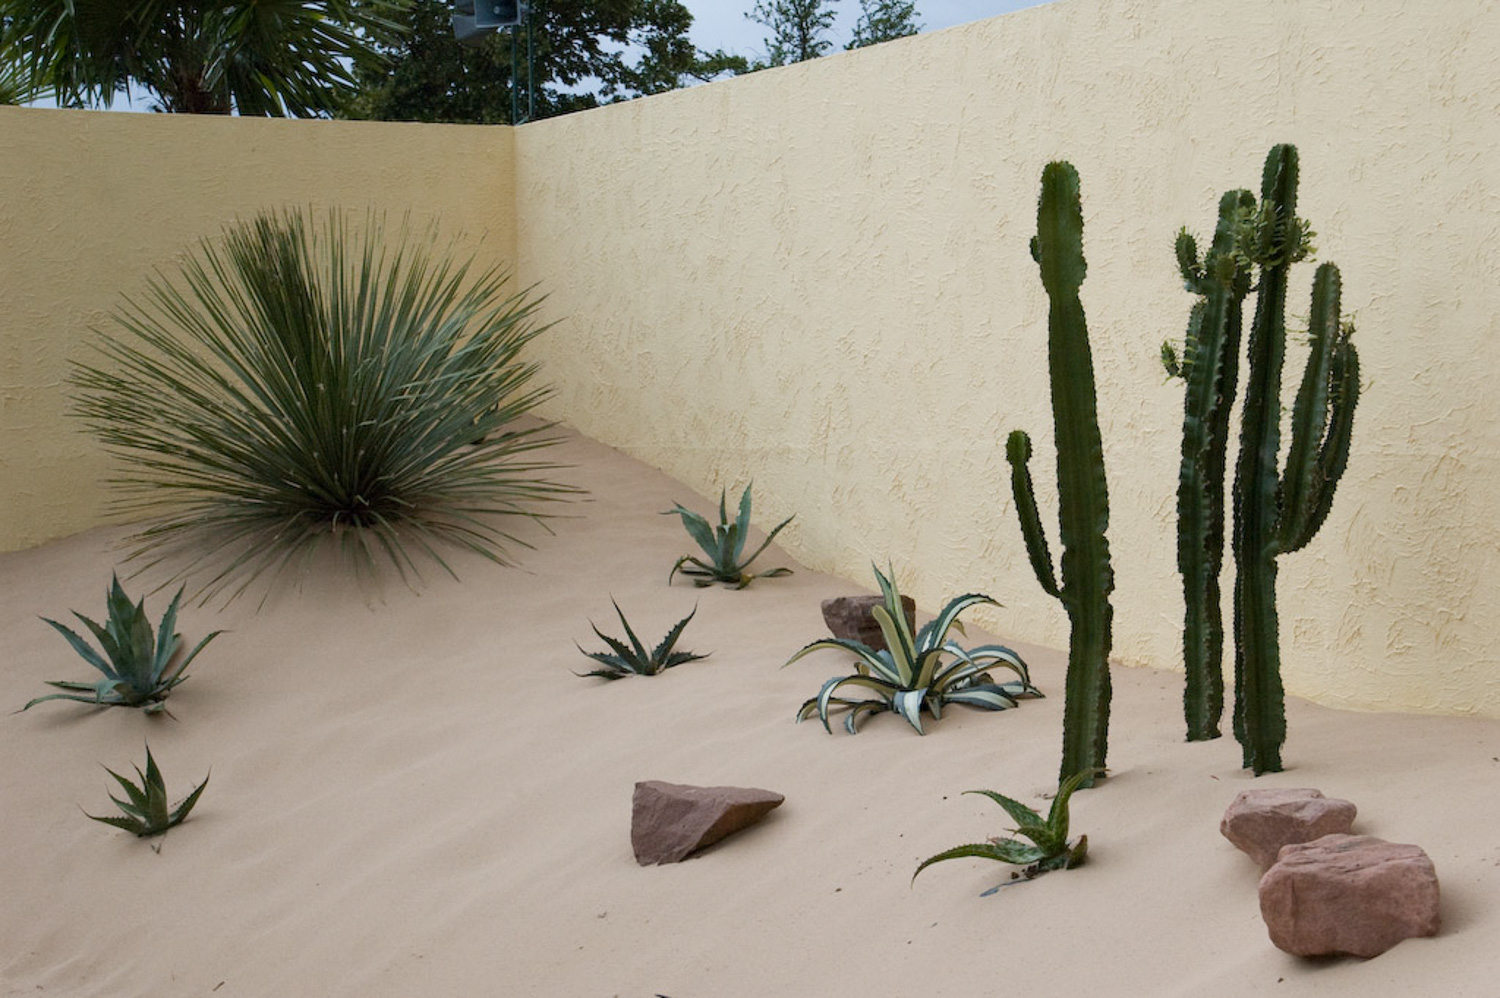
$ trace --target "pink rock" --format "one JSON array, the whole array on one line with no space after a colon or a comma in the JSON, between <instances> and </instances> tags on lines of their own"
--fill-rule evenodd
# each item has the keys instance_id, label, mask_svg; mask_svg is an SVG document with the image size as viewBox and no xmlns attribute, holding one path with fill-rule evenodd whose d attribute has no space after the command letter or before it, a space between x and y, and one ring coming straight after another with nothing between
<instances>
[{"instance_id":1,"label":"pink rock","mask_svg":"<svg viewBox=\"0 0 1500 998\"><path fill-rule=\"evenodd\" d=\"M1317 789L1259 789L1241 792L1225 812L1220 830L1229 841L1252 858L1265 870L1275 862L1282 847L1289 844L1313 841L1325 835L1349 832L1357 811L1355 805L1347 801L1325 797Z\"/></svg>"},{"instance_id":2,"label":"pink rock","mask_svg":"<svg viewBox=\"0 0 1500 998\"><path fill-rule=\"evenodd\" d=\"M635 857L642 866L678 862L690 854L758 821L784 801L784 796L767 790L731 787L700 787L645 780L636 784L634 789L631 838Z\"/></svg>"},{"instance_id":3,"label":"pink rock","mask_svg":"<svg viewBox=\"0 0 1500 998\"><path fill-rule=\"evenodd\" d=\"M1285 846L1276 864L1263 876L1259 888L1260 906L1273 943L1282 950L1301 956L1347 954L1373 958L1406 938L1436 935L1439 928L1439 888L1434 866L1423 850L1415 845L1395 844L1370 836L1332 834L1311 842Z\"/></svg>"},{"instance_id":4,"label":"pink rock","mask_svg":"<svg viewBox=\"0 0 1500 998\"><path fill-rule=\"evenodd\" d=\"M821 604L822 615L832 635L841 639L858 641L877 651L887 648L883 633L871 613L872 608L884 605L882 596L866 595L838 597L823 600ZM908 626L915 632L915 602L911 597L901 596L902 604Z\"/></svg>"}]
</instances>

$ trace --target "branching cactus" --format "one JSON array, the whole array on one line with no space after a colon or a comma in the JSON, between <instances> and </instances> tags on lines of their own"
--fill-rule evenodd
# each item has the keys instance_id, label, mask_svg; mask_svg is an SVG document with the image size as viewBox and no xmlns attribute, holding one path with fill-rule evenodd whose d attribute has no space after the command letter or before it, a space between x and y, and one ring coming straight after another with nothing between
<instances>
[{"instance_id":1,"label":"branching cactus","mask_svg":"<svg viewBox=\"0 0 1500 998\"><path fill-rule=\"evenodd\" d=\"M1169 344L1162 347L1168 373L1186 381L1178 497L1178 568L1182 577L1186 610L1183 633L1186 680L1184 707L1188 741L1217 738L1225 700L1222 667L1224 638L1219 581L1225 540L1224 488L1230 411L1235 398L1243 324L1242 304L1250 289L1252 267L1238 251L1240 230L1253 213L1255 201L1250 191L1238 190L1224 194L1212 246L1201 258L1196 241L1184 228L1177 237L1176 254L1185 286L1198 297L1192 309L1180 362Z\"/></svg>"},{"instance_id":2,"label":"branching cactus","mask_svg":"<svg viewBox=\"0 0 1500 998\"><path fill-rule=\"evenodd\" d=\"M1049 299L1049 365L1057 457L1062 583L1059 587L1035 499L1028 465L1032 445L1025 431L1013 431L1006 442L1014 496L1029 557L1044 591L1060 599L1070 619L1069 661L1066 682L1064 736L1060 780L1088 771L1085 786L1104 770L1111 688L1107 661L1111 643L1113 573L1105 533L1108 522L1108 501L1090 344L1079 291L1087 269L1082 250L1082 221L1078 174L1070 164L1056 161L1044 168L1038 214L1038 234L1031 244Z\"/></svg>"},{"instance_id":3,"label":"branching cactus","mask_svg":"<svg viewBox=\"0 0 1500 998\"><path fill-rule=\"evenodd\" d=\"M1284 696L1281 680L1275 592L1278 556L1305 547L1324 522L1348 458L1353 417L1358 398L1358 357L1350 339L1354 327L1340 322L1340 272L1331 264L1322 264L1315 273L1309 328L1310 355L1293 408L1291 438L1284 470L1279 469L1281 386L1286 337L1284 317L1289 266L1309 255L1310 230L1296 215L1297 153L1292 145L1273 147L1265 163L1260 209L1241 231L1241 253L1259 269L1256 310L1249 336L1248 372L1234 490L1235 616L1235 734L1243 749L1244 765L1258 774L1282 770L1280 750L1285 738Z\"/></svg>"}]
</instances>

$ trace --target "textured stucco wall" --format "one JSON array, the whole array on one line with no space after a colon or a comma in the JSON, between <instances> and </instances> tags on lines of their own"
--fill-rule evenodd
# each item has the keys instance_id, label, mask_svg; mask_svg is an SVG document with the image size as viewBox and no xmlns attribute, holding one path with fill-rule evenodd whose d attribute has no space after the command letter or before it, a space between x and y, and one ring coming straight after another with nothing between
<instances>
[{"instance_id":1,"label":"textured stucco wall","mask_svg":"<svg viewBox=\"0 0 1500 998\"><path fill-rule=\"evenodd\" d=\"M108 459L67 415L69 361L88 357L89 328L108 329L107 316L123 295L139 292L154 267L171 272L173 262L196 241L262 209L284 205L343 206L362 212L371 205L385 210L393 223L407 213L418 223L437 218L446 231L467 233L502 261L515 258L511 130L479 127L239 119L0 108L0 373L0 551L32 545L96 525L103 514Z\"/></svg>"},{"instance_id":2,"label":"textured stucco wall","mask_svg":"<svg viewBox=\"0 0 1500 998\"><path fill-rule=\"evenodd\" d=\"M1020 640L1064 643L1067 619L1031 578L1009 496L1002 438L1014 426L1032 431L1039 488L1050 489L1053 454L1045 363L1045 299L1027 250L1042 165L1066 157L1081 170L1090 274L1082 292L1092 328L1112 504L1116 654L1127 663L1179 668L1180 590L1173 545L1181 389L1164 381L1156 356L1163 337L1180 337L1190 302L1175 275L1171 244L1180 224L1207 234L1222 190L1257 184L1267 148L1294 141L1302 153L1301 211L1316 227L1321 258L1343 266L1345 312L1356 319L1366 385L1349 470L1325 528L1307 550L1282 561L1280 599L1288 689L1336 706L1500 714L1500 598L1495 587L1500 399L1491 387L1500 345L1500 169L1492 152L1500 142L1500 4L1337 0L1061 0L1053 4L864 51L524 127L517 132L517 229L524 277L545 281L560 325L538 348L559 393L553 411L588 433L668 470L707 494L754 479L761 526L796 511L784 543L807 564L870 585L869 562L893 562L904 586L929 610L950 595L979 588L1007 604L983 622ZM1291 313L1305 317L1312 266L1294 272ZM1303 358L1293 345L1287 377L1289 398Z\"/></svg>"}]
</instances>

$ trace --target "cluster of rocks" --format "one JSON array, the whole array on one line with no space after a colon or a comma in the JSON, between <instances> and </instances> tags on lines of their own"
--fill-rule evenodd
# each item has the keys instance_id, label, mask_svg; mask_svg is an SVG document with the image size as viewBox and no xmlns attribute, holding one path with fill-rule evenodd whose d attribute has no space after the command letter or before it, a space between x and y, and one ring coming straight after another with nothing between
<instances>
[{"instance_id":1,"label":"cluster of rocks","mask_svg":"<svg viewBox=\"0 0 1500 998\"><path fill-rule=\"evenodd\" d=\"M1349 833L1357 808L1349 801L1327 798L1316 789L1269 789L1240 792L1221 821L1221 834L1259 864L1264 872L1259 885L1260 908L1274 945L1298 956L1352 955L1372 958L1407 938L1435 935L1439 928L1439 887L1434 866L1422 848Z\"/></svg>"}]
</instances>

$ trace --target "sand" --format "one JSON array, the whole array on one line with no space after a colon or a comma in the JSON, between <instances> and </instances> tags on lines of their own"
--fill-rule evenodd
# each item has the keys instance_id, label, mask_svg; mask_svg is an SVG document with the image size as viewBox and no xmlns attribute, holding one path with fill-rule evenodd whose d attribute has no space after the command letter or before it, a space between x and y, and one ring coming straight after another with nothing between
<instances>
[{"instance_id":1,"label":"sand","mask_svg":"<svg viewBox=\"0 0 1500 998\"><path fill-rule=\"evenodd\" d=\"M657 515L677 500L707 512L711 503L670 478L590 440L570 436L558 455L593 495L510 570L459 557L460 583L433 574L420 594L392 586L379 599L327 576L221 608L185 608L179 625L188 641L225 627L169 701L174 718L54 702L0 720L0 996L515 996L721 998L812 995L1491 996L1500 932L1500 721L1349 713L1289 703L1288 772L1251 780L1231 739L1192 745L1182 742L1180 675L1116 668L1109 780L1074 799L1074 830L1090 835L1090 863L985 895L1011 868L974 859L940 864L909 880L921 858L1008 827L998 807L960 791L986 787L1035 802L1054 785L1060 744L1063 655L1019 644L1047 698L998 715L954 707L921 738L891 713L869 718L855 737L792 721L797 705L846 664L832 653L781 666L799 646L823 634L819 600L867 587L804 570L772 547L757 567L788 564L797 572L738 592L667 584L668 568L691 545L676 518ZM1444 931L1369 960L1296 960L1272 947L1258 912L1256 867L1218 834L1218 820L1236 792L1252 787L1315 787L1359 805L1356 831L1425 847L1442 878ZM107 528L0 558L1 704L19 708L51 679L86 679L90 672L38 616L99 615L122 528ZM643 779L772 788L787 800L763 822L676 866L638 867L628 841L632 785ZM212 771L198 809L153 852L148 842L84 819L79 808L109 814L107 766L129 772L149 741L175 799ZM680 646L712 655L653 678L583 680L591 621L614 633L611 595L652 640L698 605Z\"/></svg>"}]
</instances>

